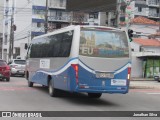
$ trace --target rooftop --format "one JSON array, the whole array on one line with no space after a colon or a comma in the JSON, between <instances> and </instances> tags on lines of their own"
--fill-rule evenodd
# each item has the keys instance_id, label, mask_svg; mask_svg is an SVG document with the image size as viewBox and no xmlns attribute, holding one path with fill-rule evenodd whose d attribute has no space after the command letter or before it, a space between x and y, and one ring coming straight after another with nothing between
<instances>
[{"instance_id":1,"label":"rooftop","mask_svg":"<svg viewBox=\"0 0 160 120\"><path fill-rule=\"evenodd\" d=\"M146 46L153 46L157 47L160 46L160 41L159 40L151 39L146 39L138 38L134 38L133 41L141 45Z\"/></svg>"},{"instance_id":2,"label":"rooftop","mask_svg":"<svg viewBox=\"0 0 160 120\"><path fill-rule=\"evenodd\" d=\"M137 17L131 20L131 23L136 24L144 24L155 25L159 25L159 22L153 21L155 20L150 20L150 19L140 16L138 17ZM125 25L127 23L125 22L121 22L120 25Z\"/></svg>"}]
</instances>

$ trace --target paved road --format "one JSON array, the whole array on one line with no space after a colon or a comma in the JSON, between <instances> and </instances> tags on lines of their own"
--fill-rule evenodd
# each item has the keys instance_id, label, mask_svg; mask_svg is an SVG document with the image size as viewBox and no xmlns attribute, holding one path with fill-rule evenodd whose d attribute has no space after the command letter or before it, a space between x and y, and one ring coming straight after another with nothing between
<instances>
[{"instance_id":1,"label":"paved road","mask_svg":"<svg viewBox=\"0 0 160 120\"><path fill-rule=\"evenodd\" d=\"M20 77L11 77L11 81L9 82L0 81L0 111L160 111L160 89L131 89L129 93L125 95L117 94L103 94L101 98L99 99L92 99L88 98L86 94L75 94L66 92L62 93L59 97L54 98L50 97L48 93L48 89L43 87L39 85L34 85L34 87L32 88L27 87L27 82L24 78Z\"/></svg>"}]
</instances>

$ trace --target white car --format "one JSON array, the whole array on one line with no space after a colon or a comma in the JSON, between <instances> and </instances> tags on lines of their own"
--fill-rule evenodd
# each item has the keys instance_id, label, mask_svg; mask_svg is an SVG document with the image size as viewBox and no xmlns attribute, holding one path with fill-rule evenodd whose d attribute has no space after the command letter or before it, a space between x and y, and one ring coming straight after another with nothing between
<instances>
[{"instance_id":1,"label":"white car","mask_svg":"<svg viewBox=\"0 0 160 120\"><path fill-rule=\"evenodd\" d=\"M158 81L159 83L160 81L160 73L159 73L155 75L154 76L154 80Z\"/></svg>"},{"instance_id":2,"label":"white car","mask_svg":"<svg viewBox=\"0 0 160 120\"><path fill-rule=\"evenodd\" d=\"M11 76L18 75L24 76L25 74L25 66L26 60L20 59L14 59L8 63L11 69Z\"/></svg>"}]
</instances>

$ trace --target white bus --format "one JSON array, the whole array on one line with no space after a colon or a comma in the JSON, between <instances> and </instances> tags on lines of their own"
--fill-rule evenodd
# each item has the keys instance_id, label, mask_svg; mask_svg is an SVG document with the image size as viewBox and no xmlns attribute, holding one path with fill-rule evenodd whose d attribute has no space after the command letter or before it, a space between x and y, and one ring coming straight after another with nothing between
<instances>
[{"instance_id":1,"label":"white bus","mask_svg":"<svg viewBox=\"0 0 160 120\"><path fill-rule=\"evenodd\" d=\"M25 72L29 87L33 87L33 84L36 83L49 87L49 92L50 96L56 96L58 89L66 91L75 92L87 92L89 97L98 98L104 93L120 93L124 94L128 93L129 87L129 83L131 67L129 43L128 37L126 32L119 29L109 27L97 26L77 26L71 26L57 30L51 33L34 38L31 43L28 49L27 56L26 68Z\"/></svg>"}]
</instances>

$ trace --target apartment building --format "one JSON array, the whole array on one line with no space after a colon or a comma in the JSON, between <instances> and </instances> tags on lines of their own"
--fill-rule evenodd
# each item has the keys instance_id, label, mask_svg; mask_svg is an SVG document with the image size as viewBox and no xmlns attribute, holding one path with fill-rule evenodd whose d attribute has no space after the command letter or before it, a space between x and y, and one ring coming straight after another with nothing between
<instances>
[{"instance_id":1,"label":"apartment building","mask_svg":"<svg viewBox=\"0 0 160 120\"><path fill-rule=\"evenodd\" d=\"M158 22L160 18L160 0L133 0L130 5L131 8L131 10L132 8L130 17L131 19L136 17L138 16L142 16ZM120 8L120 19L121 23L123 20L123 22L125 21L126 9L125 11L126 7L126 4L120 0L119 2Z\"/></svg>"},{"instance_id":2,"label":"apartment building","mask_svg":"<svg viewBox=\"0 0 160 120\"><path fill-rule=\"evenodd\" d=\"M31 22L31 34L30 32L31 36L31 40L32 39L36 36L38 36L44 34L45 34L45 18L46 4L46 0L32 0L32 4L31 11L32 9L32 13L31 17L32 15Z\"/></svg>"},{"instance_id":3,"label":"apartment building","mask_svg":"<svg viewBox=\"0 0 160 120\"><path fill-rule=\"evenodd\" d=\"M20 0L22 1L16 0L4 0L4 15L5 13L3 28L3 38L4 40L3 45L2 56L7 62L9 59L9 50L11 34L10 35L11 29L11 18L12 20L12 24L15 30L13 32L14 42L13 55L11 59L16 58L16 56L21 56L22 59L25 59L26 53L27 52L24 48L25 44L29 44L32 39L36 36L42 35L45 34L45 31L50 32L56 29L58 29L69 25L73 23L74 24L78 23L79 21L72 18L74 17L72 12L67 12L65 11L66 7L66 0L47 0L49 1L43 0ZM46 18L48 19L48 25L46 28ZM85 14L83 14L83 20L81 20L82 23L85 17ZM46 11L48 8L48 12L47 17L46 16ZM48 7L45 6L48 1Z\"/></svg>"}]
</instances>

